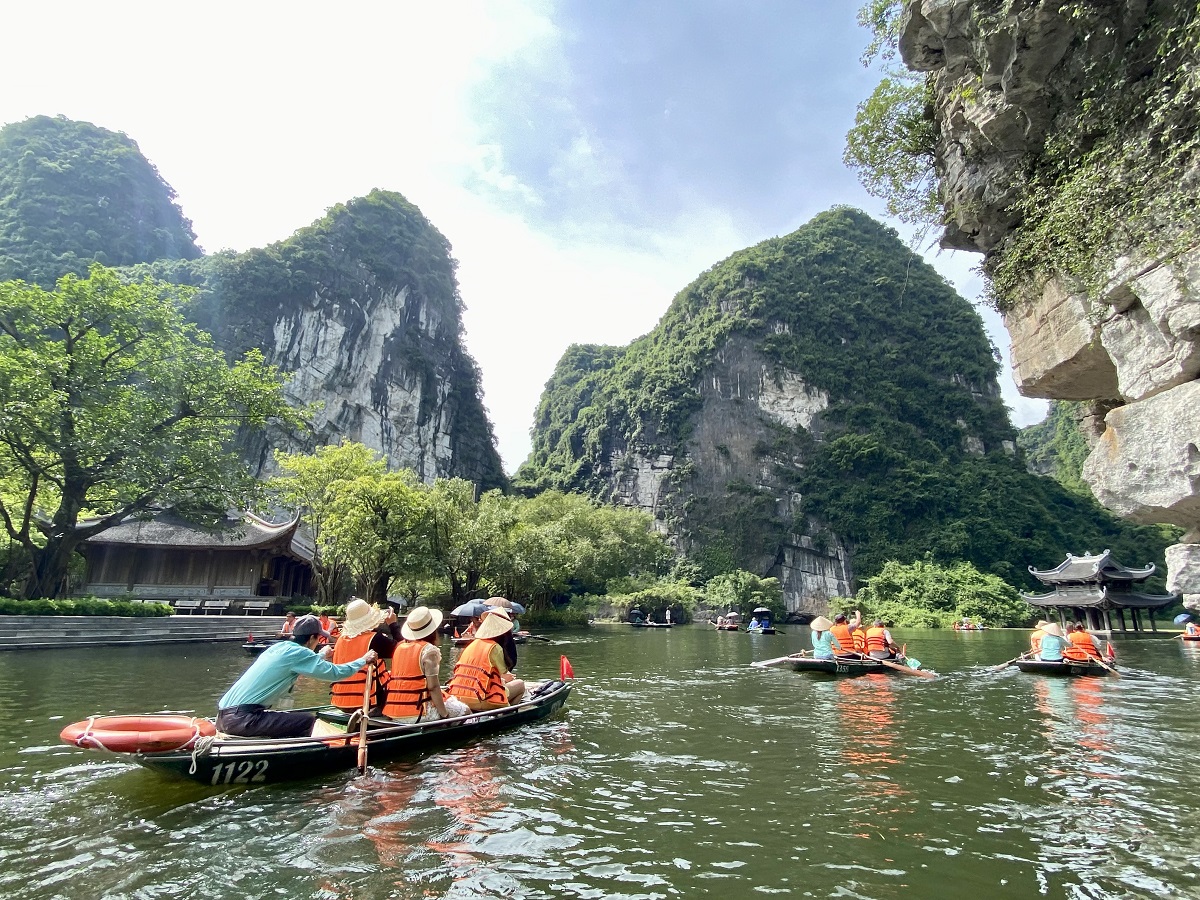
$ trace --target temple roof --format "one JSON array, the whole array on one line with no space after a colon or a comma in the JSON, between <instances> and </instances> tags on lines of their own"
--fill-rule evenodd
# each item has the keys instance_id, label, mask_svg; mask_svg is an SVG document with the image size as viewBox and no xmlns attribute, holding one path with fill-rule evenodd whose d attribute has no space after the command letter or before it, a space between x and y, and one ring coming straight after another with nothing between
<instances>
[{"instance_id":1,"label":"temple roof","mask_svg":"<svg viewBox=\"0 0 1200 900\"><path fill-rule=\"evenodd\" d=\"M127 520L87 539L86 544L190 549L211 548L277 548L307 562L313 562L315 547L307 532L300 529L299 517L280 524L271 523L249 512L227 514L213 526L187 521L173 510L166 510L148 519Z\"/></svg>"},{"instance_id":2,"label":"temple roof","mask_svg":"<svg viewBox=\"0 0 1200 900\"><path fill-rule=\"evenodd\" d=\"M1107 582L1137 582L1147 580L1155 571L1156 566L1152 563L1141 569L1131 569L1113 561L1109 549L1095 556L1090 555L1078 556L1068 553L1064 561L1054 568L1047 570L1037 570L1032 565L1028 567L1031 574L1045 584L1091 583L1096 584Z\"/></svg>"},{"instance_id":3,"label":"temple roof","mask_svg":"<svg viewBox=\"0 0 1200 900\"><path fill-rule=\"evenodd\" d=\"M1180 599L1174 595L1152 595L1129 591L1117 590L1109 590L1103 586L1081 585L1061 587L1050 593L1034 595L1021 592L1022 599L1034 606L1048 608L1142 609L1157 610L1165 607Z\"/></svg>"}]
</instances>

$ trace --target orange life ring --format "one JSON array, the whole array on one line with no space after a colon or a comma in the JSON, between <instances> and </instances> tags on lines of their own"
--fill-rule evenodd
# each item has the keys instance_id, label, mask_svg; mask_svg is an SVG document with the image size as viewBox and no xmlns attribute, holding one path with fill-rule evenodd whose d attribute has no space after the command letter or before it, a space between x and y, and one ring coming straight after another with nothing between
<instances>
[{"instance_id":1,"label":"orange life ring","mask_svg":"<svg viewBox=\"0 0 1200 900\"><path fill-rule=\"evenodd\" d=\"M149 715L145 716L126 716L94 717L68 726L61 731L60 738L66 743L81 747L116 752L161 752L188 748L200 737L216 736L216 726L209 719L172 715Z\"/></svg>"}]
</instances>

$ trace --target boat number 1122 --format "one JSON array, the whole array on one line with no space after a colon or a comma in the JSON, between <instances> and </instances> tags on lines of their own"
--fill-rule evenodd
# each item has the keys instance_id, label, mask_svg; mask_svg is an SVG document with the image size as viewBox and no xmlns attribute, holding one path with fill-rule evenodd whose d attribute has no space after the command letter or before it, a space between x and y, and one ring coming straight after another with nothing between
<instances>
[{"instance_id":1,"label":"boat number 1122","mask_svg":"<svg viewBox=\"0 0 1200 900\"><path fill-rule=\"evenodd\" d=\"M241 784L265 782L265 774L269 764L268 760L260 760L256 762L248 761L233 762L215 765L211 782L212 785L223 784Z\"/></svg>"}]
</instances>

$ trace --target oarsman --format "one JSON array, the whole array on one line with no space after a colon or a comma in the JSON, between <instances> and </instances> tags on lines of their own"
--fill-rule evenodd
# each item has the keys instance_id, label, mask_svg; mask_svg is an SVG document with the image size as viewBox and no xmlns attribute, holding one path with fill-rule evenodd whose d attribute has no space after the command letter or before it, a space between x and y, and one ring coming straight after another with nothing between
<instances>
[{"instance_id":1,"label":"oarsman","mask_svg":"<svg viewBox=\"0 0 1200 900\"><path fill-rule=\"evenodd\" d=\"M1042 637L1040 643L1038 658L1044 661L1052 661L1061 662L1063 658L1063 651L1068 646L1068 642L1064 636L1063 631L1057 623L1048 623L1043 625L1041 629Z\"/></svg>"},{"instance_id":2,"label":"oarsman","mask_svg":"<svg viewBox=\"0 0 1200 900\"><path fill-rule=\"evenodd\" d=\"M293 632L294 627L296 620L296 614L290 611L286 613L285 620L281 627L279 634L280 637L291 637Z\"/></svg>"},{"instance_id":3,"label":"oarsman","mask_svg":"<svg viewBox=\"0 0 1200 900\"><path fill-rule=\"evenodd\" d=\"M378 714L383 707L389 675L384 663L391 658L398 643L403 640L394 610L390 608L385 612L358 598L352 598L347 605L345 620L333 650L332 663L339 664L358 658L371 649L378 655L374 668L369 704L371 715ZM331 703L345 711L361 710L366 679L365 668L350 677L334 683L331 689Z\"/></svg>"},{"instance_id":4,"label":"oarsman","mask_svg":"<svg viewBox=\"0 0 1200 900\"><path fill-rule=\"evenodd\" d=\"M376 653L369 651L359 658L337 666L322 658L316 651L320 639L329 639L316 616L306 615L297 619L291 640L283 640L267 648L218 702L217 729L227 734L246 737L297 737L311 734L316 717L312 712L271 710L267 707L293 688L298 676L304 675L327 682L333 682L350 676L376 659Z\"/></svg>"},{"instance_id":5,"label":"oarsman","mask_svg":"<svg viewBox=\"0 0 1200 900\"><path fill-rule=\"evenodd\" d=\"M1035 656L1039 653L1043 636L1043 627L1050 623L1044 620L1038 620L1033 631L1030 636L1030 649L1029 654Z\"/></svg>"},{"instance_id":6,"label":"oarsman","mask_svg":"<svg viewBox=\"0 0 1200 900\"><path fill-rule=\"evenodd\" d=\"M865 635L867 655L875 659L892 659L897 657L899 648L892 638L890 632L884 625L882 620L876 618L871 627L866 629Z\"/></svg>"},{"instance_id":7,"label":"oarsman","mask_svg":"<svg viewBox=\"0 0 1200 900\"><path fill-rule=\"evenodd\" d=\"M812 630L811 641L813 649L812 654L813 658L830 660L835 657L835 650L840 651L844 648L832 631L833 624L827 617L819 616L809 624Z\"/></svg>"},{"instance_id":8,"label":"oarsman","mask_svg":"<svg viewBox=\"0 0 1200 900\"><path fill-rule=\"evenodd\" d=\"M853 621L848 621L845 613L840 613L835 616L832 626L829 630L836 639L841 649L838 655L853 655L856 648L855 638L857 631L861 630L862 622L861 612L856 609Z\"/></svg>"}]
</instances>

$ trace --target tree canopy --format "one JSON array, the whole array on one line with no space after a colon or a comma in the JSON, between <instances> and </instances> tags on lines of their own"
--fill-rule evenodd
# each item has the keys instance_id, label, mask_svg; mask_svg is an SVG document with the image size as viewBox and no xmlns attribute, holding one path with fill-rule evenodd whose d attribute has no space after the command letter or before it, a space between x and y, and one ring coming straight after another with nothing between
<instances>
[{"instance_id":1,"label":"tree canopy","mask_svg":"<svg viewBox=\"0 0 1200 900\"><path fill-rule=\"evenodd\" d=\"M38 116L0 128L0 280L20 279L49 288L65 273L84 274L94 261L116 267L161 259L190 259L200 256L191 225L175 202L175 193L129 137L88 123L57 117Z\"/></svg>"},{"instance_id":2,"label":"tree canopy","mask_svg":"<svg viewBox=\"0 0 1200 900\"><path fill-rule=\"evenodd\" d=\"M0 515L10 539L25 549L30 565L23 595L53 597L63 593L69 559L80 542L127 518L168 506L193 511L246 505L256 488L233 444L239 429L263 428L269 421L296 421L282 397L282 378L254 350L232 365L214 348L208 335L184 321L179 307L187 292L177 286L150 281L128 285L113 271L94 264L87 278L64 275L53 292L21 282L0 283Z\"/></svg>"}]
</instances>

